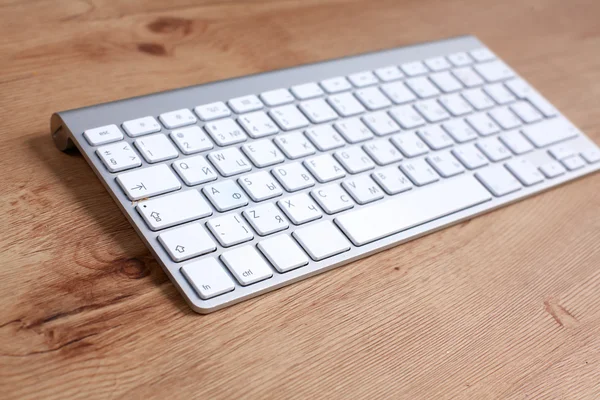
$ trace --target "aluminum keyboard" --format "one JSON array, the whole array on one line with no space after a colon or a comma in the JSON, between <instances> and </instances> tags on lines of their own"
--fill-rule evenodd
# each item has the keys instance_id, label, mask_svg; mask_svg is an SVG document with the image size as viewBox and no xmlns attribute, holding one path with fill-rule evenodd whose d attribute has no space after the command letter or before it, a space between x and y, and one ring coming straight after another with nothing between
<instances>
[{"instance_id":1,"label":"aluminum keyboard","mask_svg":"<svg viewBox=\"0 0 600 400\"><path fill-rule=\"evenodd\" d=\"M76 145L188 303L196 312L210 312L360 258L600 169L600 150L541 95L474 37L460 37L202 85L53 114L50 126L56 145L63 150Z\"/></svg>"}]
</instances>

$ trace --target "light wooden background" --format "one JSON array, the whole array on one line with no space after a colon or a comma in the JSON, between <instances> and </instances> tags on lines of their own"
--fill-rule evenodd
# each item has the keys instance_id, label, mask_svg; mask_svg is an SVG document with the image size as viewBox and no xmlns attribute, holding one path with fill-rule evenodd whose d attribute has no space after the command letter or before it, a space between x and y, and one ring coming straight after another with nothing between
<instances>
[{"instance_id":1,"label":"light wooden background","mask_svg":"<svg viewBox=\"0 0 600 400\"><path fill-rule=\"evenodd\" d=\"M504 1L418 0L397 1L337 0L273 1L3 0L0 4L0 221L0 397L13 399L80 398L233 398L580 399L600 399L600 173L430 236L208 316L191 313L80 155L59 153L49 138L49 118L52 112L239 75L467 33L475 34L535 85L582 129L600 144L600 2L551 0Z\"/></svg>"}]
</instances>

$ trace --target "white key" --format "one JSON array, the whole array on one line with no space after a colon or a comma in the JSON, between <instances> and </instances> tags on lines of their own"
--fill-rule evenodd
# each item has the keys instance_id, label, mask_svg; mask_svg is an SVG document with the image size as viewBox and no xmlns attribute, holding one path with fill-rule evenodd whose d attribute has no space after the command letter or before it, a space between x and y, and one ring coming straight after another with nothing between
<instances>
[{"instance_id":1,"label":"white key","mask_svg":"<svg viewBox=\"0 0 600 400\"><path fill-rule=\"evenodd\" d=\"M373 137L373 135L369 128L362 123L360 119L356 118L349 119L337 122L334 125L335 129L342 135L347 142L351 143L356 143L364 141L369 139Z\"/></svg>"},{"instance_id":2,"label":"white key","mask_svg":"<svg viewBox=\"0 0 600 400\"><path fill-rule=\"evenodd\" d=\"M331 257L349 250L350 248L350 243L331 221L324 221L296 230L293 234L294 237L300 244L313 260L318 261Z\"/></svg>"},{"instance_id":3,"label":"white key","mask_svg":"<svg viewBox=\"0 0 600 400\"><path fill-rule=\"evenodd\" d=\"M360 246L451 214L485 202L491 199L489 192L469 174L459 177L389 199L385 201L351 211L335 218L335 222L356 246ZM369 221L368 225L364 221Z\"/></svg>"},{"instance_id":4,"label":"white key","mask_svg":"<svg viewBox=\"0 0 600 400\"><path fill-rule=\"evenodd\" d=\"M503 144L507 146L515 155L524 154L534 149L530 142L525 139L522 134L517 131L512 131L502 134L499 138Z\"/></svg>"},{"instance_id":5,"label":"white key","mask_svg":"<svg viewBox=\"0 0 600 400\"><path fill-rule=\"evenodd\" d=\"M354 86L359 88L376 84L378 83L378 80L374 74L370 71L364 71L358 73L352 74L348 76L348 79Z\"/></svg>"},{"instance_id":6,"label":"white key","mask_svg":"<svg viewBox=\"0 0 600 400\"><path fill-rule=\"evenodd\" d=\"M463 52L458 52L447 56L448 60L455 66L459 67L472 64L473 60L471 58L467 53Z\"/></svg>"},{"instance_id":7,"label":"white key","mask_svg":"<svg viewBox=\"0 0 600 400\"><path fill-rule=\"evenodd\" d=\"M265 236L288 228L289 224L283 216L280 210L271 203L267 203L255 207L244 210L243 214L246 219L260 236Z\"/></svg>"},{"instance_id":8,"label":"white key","mask_svg":"<svg viewBox=\"0 0 600 400\"><path fill-rule=\"evenodd\" d=\"M345 144L343 139L331 125L322 125L324 126L319 126L306 130L305 134L313 144L315 146L321 151L326 151L344 146Z\"/></svg>"},{"instance_id":9,"label":"white key","mask_svg":"<svg viewBox=\"0 0 600 400\"><path fill-rule=\"evenodd\" d=\"M336 112L322 99L316 99L303 102L299 106L302 112L314 123L321 123L330 121L336 119L338 116Z\"/></svg>"},{"instance_id":10,"label":"white key","mask_svg":"<svg viewBox=\"0 0 600 400\"><path fill-rule=\"evenodd\" d=\"M370 110L376 110L387 107L391 105L391 101L386 97L382 93L377 87L368 87L370 88L361 89L356 91L356 95L363 105Z\"/></svg>"},{"instance_id":11,"label":"white key","mask_svg":"<svg viewBox=\"0 0 600 400\"><path fill-rule=\"evenodd\" d=\"M393 136L391 139L392 143L402 152L405 157L415 157L427 153L428 149L425 143L417 136L415 132L405 132Z\"/></svg>"},{"instance_id":12,"label":"white key","mask_svg":"<svg viewBox=\"0 0 600 400\"><path fill-rule=\"evenodd\" d=\"M452 72L459 80L466 87L470 88L484 84L484 80L470 67L463 67L459 68L453 70Z\"/></svg>"},{"instance_id":13,"label":"white key","mask_svg":"<svg viewBox=\"0 0 600 400\"><path fill-rule=\"evenodd\" d=\"M212 210L197 190L188 190L154 199L142 201L135 207L146 222L151 230L155 231L208 216L212 215Z\"/></svg>"},{"instance_id":14,"label":"white key","mask_svg":"<svg viewBox=\"0 0 600 400\"><path fill-rule=\"evenodd\" d=\"M477 110L482 110L487 109L495 105L494 101L489 97L479 88L473 89L462 92L462 96Z\"/></svg>"},{"instance_id":15,"label":"white key","mask_svg":"<svg viewBox=\"0 0 600 400\"><path fill-rule=\"evenodd\" d=\"M251 138L259 138L277 133L279 130L277 126L265 113L261 111L249 113L243 115L238 118L238 121L246 131Z\"/></svg>"},{"instance_id":16,"label":"white key","mask_svg":"<svg viewBox=\"0 0 600 400\"><path fill-rule=\"evenodd\" d=\"M405 63L400 66L401 69L406 75L411 76L415 76L425 74L429 72L428 68L420 61L415 61L413 62Z\"/></svg>"},{"instance_id":17,"label":"white key","mask_svg":"<svg viewBox=\"0 0 600 400\"><path fill-rule=\"evenodd\" d=\"M83 135L86 139L90 145L95 146L109 143L121 140L124 138L123 134L120 130L115 124L105 126L86 130Z\"/></svg>"},{"instance_id":18,"label":"white key","mask_svg":"<svg viewBox=\"0 0 600 400\"><path fill-rule=\"evenodd\" d=\"M281 273L283 273L308 264L309 260L307 256L304 252L289 235L284 234L263 240L258 243L257 247L275 268Z\"/></svg>"},{"instance_id":19,"label":"white key","mask_svg":"<svg viewBox=\"0 0 600 400\"><path fill-rule=\"evenodd\" d=\"M385 139L376 140L370 141L363 146L363 148L368 155L379 165L386 165L402 160L402 155L397 148L393 146L389 140Z\"/></svg>"},{"instance_id":20,"label":"white key","mask_svg":"<svg viewBox=\"0 0 600 400\"><path fill-rule=\"evenodd\" d=\"M298 162L288 163L277 167L272 170L273 174L285 189L289 192L297 191L306 188L310 187L315 185L315 181L306 169Z\"/></svg>"},{"instance_id":21,"label":"white key","mask_svg":"<svg viewBox=\"0 0 600 400\"><path fill-rule=\"evenodd\" d=\"M463 119L457 119L446 122L442 124L443 129L457 142L462 143L470 141L478 138L477 134Z\"/></svg>"},{"instance_id":22,"label":"white key","mask_svg":"<svg viewBox=\"0 0 600 400\"><path fill-rule=\"evenodd\" d=\"M334 156L343 166L349 173L354 174L368 170L373 168L376 166L373 162L365 152L359 147L350 147L345 149L339 150L334 153Z\"/></svg>"},{"instance_id":23,"label":"white key","mask_svg":"<svg viewBox=\"0 0 600 400\"><path fill-rule=\"evenodd\" d=\"M550 179L561 175L565 173L566 169L559 162L555 161L550 161L540 166L540 170L546 178Z\"/></svg>"},{"instance_id":24,"label":"white key","mask_svg":"<svg viewBox=\"0 0 600 400\"><path fill-rule=\"evenodd\" d=\"M495 55L489 50L485 48L481 48L470 51L470 55L478 62L481 62L490 61L495 59Z\"/></svg>"},{"instance_id":25,"label":"white key","mask_svg":"<svg viewBox=\"0 0 600 400\"><path fill-rule=\"evenodd\" d=\"M512 174L516 176L521 183L526 186L530 186L539 183L543 181L543 176L533 164L529 161L522 158L518 159L512 160L506 163L506 167Z\"/></svg>"},{"instance_id":26,"label":"white key","mask_svg":"<svg viewBox=\"0 0 600 400\"><path fill-rule=\"evenodd\" d=\"M209 121L221 118L230 116L231 112L227 105L221 101L219 101L195 107L194 111L202 121Z\"/></svg>"},{"instance_id":27,"label":"white key","mask_svg":"<svg viewBox=\"0 0 600 400\"><path fill-rule=\"evenodd\" d=\"M521 125L521 120L507 107L500 107L490 111L489 115L498 125L504 129L512 129L517 127Z\"/></svg>"},{"instance_id":28,"label":"white key","mask_svg":"<svg viewBox=\"0 0 600 400\"><path fill-rule=\"evenodd\" d=\"M216 244L208 234L200 223L193 223L164 232L158 236L158 240L169 254L173 261L179 262L211 252L216 250Z\"/></svg>"},{"instance_id":29,"label":"white key","mask_svg":"<svg viewBox=\"0 0 600 400\"><path fill-rule=\"evenodd\" d=\"M300 132L294 132L275 137L274 141L287 157L291 159L294 159L314 154L316 150L309 140Z\"/></svg>"},{"instance_id":30,"label":"white key","mask_svg":"<svg viewBox=\"0 0 600 400\"><path fill-rule=\"evenodd\" d=\"M387 194L392 195L406 191L412 188L412 185L409 180L397 167L389 167L380 169L373 173L372 177L383 189Z\"/></svg>"},{"instance_id":31,"label":"white key","mask_svg":"<svg viewBox=\"0 0 600 400\"><path fill-rule=\"evenodd\" d=\"M376 112L365 115L361 119L375 134L381 136L386 135L397 132L401 129L396 122L384 111Z\"/></svg>"},{"instance_id":32,"label":"white key","mask_svg":"<svg viewBox=\"0 0 600 400\"><path fill-rule=\"evenodd\" d=\"M246 172L251 170L251 165L247 158L242 154L238 148L232 147L217 151L215 151L208 154L209 161L213 164L220 174L226 177Z\"/></svg>"},{"instance_id":33,"label":"white key","mask_svg":"<svg viewBox=\"0 0 600 400\"><path fill-rule=\"evenodd\" d=\"M514 95L509 91L506 88L501 82L496 84L488 85L483 88L483 89L491 98L499 104L506 104L511 102L516 99Z\"/></svg>"},{"instance_id":34,"label":"white key","mask_svg":"<svg viewBox=\"0 0 600 400\"><path fill-rule=\"evenodd\" d=\"M429 122L437 122L449 118L450 116L446 110L435 100L426 100L418 102L414 105L415 109Z\"/></svg>"},{"instance_id":35,"label":"white key","mask_svg":"<svg viewBox=\"0 0 600 400\"><path fill-rule=\"evenodd\" d=\"M173 145L164 134L156 134L137 139L134 142L137 148L148 163L154 163L171 159L177 158L179 154Z\"/></svg>"},{"instance_id":36,"label":"white key","mask_svg":"<svg viewBox=\"0 0 600 400\"><path fill-rule=\"evenodd\" d=\"M188 109L181 109L161 114L159 117L160 120L167 129L173 129L192 124L197 122L197 119L192 112Z\"/></svg>"},{"instance_id":37,"label":"white key","mask_svg":"<svg viewBox=\"0 0 600 400\"><path fill-rule=\"evenodd\" d=\"M226 146L242 142L247 140L247 136L239 125L234 120L227 118L207 123L204 127L215 142L220 146Z\"/></svg>"},{"instance_id":38,"label":"white key","mask_svg":"<svg viewBox=\"0 0 600 400\"><path fill-rule=\"evenodd\" d=\"M260 99L268 106L272 107L281 105L288 104L294 101L293 95L285 88L280 88L282 89L277 89L269 91L264 92L260 95Z\"/></svg>"},{"instance_id":39,"label":"white key","mask_svg":"<svg viewBox=\"0 0 600 400\"><path fill-rule=\"evenodd\" d=\"M341 184L344 188L358 204L366 204L380 199L384 196L383 192L373 180L372 178L367 175L362 175L345 181Z\"/></svg>"},{"instance_id":40,"label":"white key","mask_svg":"<svg viewBox=\"0 0 600 400\"><path fill-rule=\"evenodd\" d=\"M304 84L298 85L292 87L291 90L295 97L301 100L309 99L311 98L318 97L324 94L323 90L315 83L308 83Z\"/></svg>"},{"instance_id":41,"label":"white key","mask_svg":"<svg viewBox=\"0 0 600 400\"><path fill-rule=\"evenodd\" d=\"M344 117L347 117L362 113L366 110L351 93L342 93L336 95L330 96L327 100L330 105L336 110L338 114Z\"/></svg>"},{"instance_id":42,"label":"white key","mask_svg":"<svg viewBox=\"0 0 600 400\"><path fill-rule=\"evenodd\" d=\"M509 172L506 169L503 165L494 165L477 172L475 175L480 182L497 197L500 197L512 193L521 189L521 185L517 179Z\"/></svg>"},{"instance_id":43,"label":"white key","mask_svg":"<svg viewBox=\"0 0 600 400\"><path fill-rule=\"evenodd\" d=\"M191 154L211 149L214 147L212 143L204 131L198 126L194 125L194 126L187 127L174 130L171 132L170 136L182 153L186 154Z\"/></svg>"},{"instance_id":44,"label":"white key","mask_svg":"<svg viewBox=\"0 0 600 400\"><path fill-rule=\"evenodd\" d=\"M425 77L419 77L415 78L411 78L406 80L405 82L409 87L412 91L416 93L418 97L422 98L426 98L436 96L440 94L440 91Z\"/></svg>"},{"instance_id":45,"label":"white key","mask_svg":"<svg viewBox=\"0 0 600 400\"><path fill-rule=\"evenodd\" d=\"M211 257L189 263L183 266L181 271L191 285L202 299L208 299L236 289L234 283L224 269L215 258Z\"/></svg>"},{"instance_id":46,"label":"white key","mask_svg":"<svg viewBox=\"0 0 600 400\"><path fill-rule=\"evenodd\" d=\"M141 166L141 161L129 143L123 141L99 147L96 151L97 154L110 172L117 172Z\"/></svg>"},{"instance_id":47,"label":"white key","mask_svg":"<svg viewBox=\"0 0 600 400\"><path fill-rule=\"evenodd\" d=\"M222 260L241 285L246 286L272 277L273 273L269 265L252 245L247 245L225 252L221 256Z\"/></svg>"},{"instance_id":48,"label":"white key","mask_svg":"<svg viewBox=\"0 0 600 400\"><path fill-rule=\"evenodd\" d=\"M277 164L282 162L285 160L284 156L278 148L268 139L254 141L243 145L242 149L245 154L252 162L255 166L260 168Z\"/></svg>"},{"instance_id":49,"label":"white key","mask_svg":"<svg viewBox=\"0 0 600 400\"><path fill-rule=\"evenodd\" d=\"M345 172L338 162L333 159L331 155L327 154L323 154L316 157L310 158L303 162L306 167L319 182L324 183L332 181L346 176Z\"/></svg>"},{"instance_id":50,"label":"white key","mask_svg":"<svg viewBox=\"0 0 600 400\"><path fill-rule=\"evenodd\" d=\"M321 186L311 191L311 195L327 214L334 214L354 207L354 204L347 193L343 190L339 184L331 184L329 185Z\"/></svg>"},{"instance_id":51,"label":"white key","mask_svg":"<svg viewBox=\"0 0 600 400\"><path fill-rule=\"evenodd\" d=\"M211 203L220 213L244 206L248 204L248 198L233 180L227 180L225 181L220 181L214 184L204 186L202 190Z\"/></svg>"},{"instance_id":52,"label":"white key","mask_svg":"<svg viewBox=\"0 0 600 400\"><path fill-rule=\"evenodd\" d=\"M280 127L283 130L287 131L302 128L308 126L309 122L306 118L298 109L295 105L285 105L272 109L269 114L276 122Z\"/></svg>"},{"instance_id":53,"label":"white key","mask_svg":"<svg viewBox=\"0 0 600 400\"><path fill-rule=\"evenodd\" d=\"M558 111L544 98L526 83L523 80L516 78L503 83L520 99L526 99L544 115L544 116L549 118L558 115Z\"/></svg>"},{"instance_id":54,"label":"white key","mask_svg":"<svg viewBox=\"0 0 600 400\"><path fill-rule=\"evenodd\" d=\"M524 127L521 131L537 148L543 147L577 136L579 130L565 120L561 118L556 119L546 120L534 125Z\"/></svg>"},{"instance_id":55,"label":"white key","mask_svg":"<svg viewBox=\"0 0 600 400\"><path fill-rule=\"evenodd\" d=\"M122 125L125 131L129 136L134 137L157 132L161 131L161 127L154 117L150 116L144 117L133 120L125 121Z\"/></svg>"},{"instance_id":56,"label":"white key","mask_svg":"<svg viewBox=\"0 0 600 400\"><path fill-rule=\"evenodd\" d=\"M511 154L509 150L495 137L483 139L475 145L493 162L496 162L510 158Z\"/></svg>"},{"instance_id":57,"label":"white key","mask_svg":"<svg viewBox=\"0 0 600 400\"><path fill-rule=\"evenodd\" d=\"M214 236L223 247L228 247L252 240L254 236L248 226L240 216L236 214L226 214L228 215L221 216L211 219L207 222L207 226Z\"/></svg>"},{"instance_id":58,"label":"white key","mask_svg":"<svg viewBox=\"0 0 600 400\"><path fill-rule=\"evenodd\" d=\"M426 158L428 161L441 176L447 178L464 172L464 168L456 158L449 152L440 152Z\"/></svg>"},{"instance_id":59,"label":"white key","mask_svg":"<svg viewBox=\"0 0 600 400\"><path fill-rule=\"evenodd\" d=\"M459 116L470 113L474 109L458 94L453 94L451 95L444 96L438 99L439 103L443 105L451 114L455 116Z\"/></svg>"},{"instance_id":60,"label":"white key","mask_svg":"<svg viewBox=\"0 0 600 400\"><path fill-rule=\"evenodd\" d=\"M466 120L480 135L485 136L493 134L499 132L500 130L499 126L484 113L476 114L467 117Z\"/></svg>"},{"instance_id":61,"label":"white key","mask_svg":"<svg viewBox=\"0 0 600 400\"><path fill-rule=\"evenodd\" d=\"M324 80L320 82L320 84L326 92L331 94L336 93L342 92L348 90L352 88L352 86L345 77L336 77Z\"/></svg>"},{"instance_id":62,"label":"white key","mask_svg":"<svg viewBox=\"0 0 600 400\"><path fill-rule=\"evenodd\" d=\"M301 193L296 195L281 199L277 203L294 225L299 225L318 219L322 217L322 213L318 207L310 197L305 193Z\"/></svg>"},{"instance_id":63,"label":"white key","mask_svg":"<svg viewBox=\"0 0 600 400\"><path fill-rule=\"evenodd\" d=\"M443 71L445 72L440 72L432 74L429 77L442 92L448 93L460 90L462 87L461 83L455 78L447 71Z\"/></svg>"},{"instance_id":64,"label":"white key","mask_svg":"<svg viewBox=\"0 0 600 400\"><path fill-rule=\"evenodd\" d=\"M585 166L585 162L580 156L576 155L576 156L569 157L561 160L561 163L570 171L576 170L581 168Z\"/></svg>"},{"instance_id":65,"label":"white key","mask_svg":"<svg viewBox=\"0 0 600 400\"><path fill-rule=\"evenodd\" d=\"M181 188L180 182L168 166L164 164L154 166L123 173L117 176L116 180L128 197L129 199L133 201L177 190Z\"/></svg>"},{"instance_id":66,"label":"white key","mask_svg":"<svg viewBox=\"0 0 600 400\"><path fill-rule=\"evenodd\" d=\"M487 63L478 64L474 66L475 70L488 82L494 82L510 78L514 76L514 72L505 64L501 61L492 61Z\"/></svg>"},{"instance_id":67,"label":"white key","mask_svg":"<svg viewBox=\"0 0 600 400\"><path fill-rule=\"evenodd\" d=\"M469 144L456 148L452 150L452 154L459 159L466 168L473 170L484 166L488 164L488 161L482 153L473 145Z\"/></svg>"},{"instance_id":68,"label":"white key","mask_svg":"<svg viewBox=\"0 0 600 400\"><path fill-rule=\"evenodd\" d=\"M548 152L553 158L557 160L561 160L565 158L570 157L576 154L573 148L567 144L563 143L559 143L559 144L552 146L548 151Z\"/></svg>"},{"instance_id":69,"label":"white key","mask_svg":"<svg viewBox=\"0 0 600 400\"><path fill-rule=\"evenodd\" d=\"M403 104L415 100L416 98L415 94L409 90L403 82L395 82L382 85L381 88L386 95L396 104Z\"/></svg>"},{"instance_id":70,"label":"white key","mask_svg":"<svg viewBox=\"0 0 600 400\"><path fill-rule=\"evenodd\" d=\"M596 148L590 148L585 150L580 153L581 156L587 163L592 164L597 162L600 161L600 150Z\"/></svg>"},{"instance_id":71,"label":"white key","mask_svg":"<svg viewBox=\"0 0 600 400\"><path fill-rule=\"evenodd\" d=\"M389 112L394 119L402 128L407 129L411 129L425 124L426 122L424 118L419 114L416 111L413 107L409 105L393 107Z\"/></svg>"},{"instance_id":72,"label":"white key","mask_svg":"<svg viewBox=\"0 0 600 400\"><path fill-rule=\"evenodd\" d=\"M417 134L431 149L436 150L442 149L453 145L454 143L451 137L438 125L432 125L418 130Z\"/></svg>"},{"instance_id":73,"label":"white key","mask_svg":"<svg viewBox=\"0 0 600 400\"><path fill-rule=\"evenodd\" d=\"M427 67L433 71L440 71L445 70L451 68L451 64L442 56L438 56L440 57L435 57L427 59L424 62Z\"/></svg>"},{"instance_id":74,"label":"white key","mask_svg":"<svg viewBox=\"0 0 600 400\"><path fill-rule=\"evenodd\" d=\"M402 78L404 75L397 66L389 66L387 67L379 68L374 71L376 76L383 82L388 82L396 80Z\"/></svg>"},{"instance_id":75,"label":"white key","mask_svg":"<svg viewBox=\"0 0 600 400\"><path fill-rule=\"evenodd\" d=\"M527 102L518 102L510 106L511 110L519 116L523 122L528 123L533 123L542 120L543 118L542 114L538 111L530 104Z\"/></svg>"},{"instance_id":76,"label":"white key","mask_svg":"<svg viewBox=\"0 0 600 400\"><path fill-rule=\"evenodd\" d=\"M228 101L229 106L233 109L233 111L239 114L262 109L263 105L259 98L254 95L246 95L238 98L234 98Z\"/></svg>"},{"instance_id":77,"label":"white key","mask_svg":"<svg viewBox=\"0 0 600 400\"><path fill-rule=\"evenodd\" d=\"M258 202L279 196L283 193L283 191L272 175L265 171L262 171L250 174L238 179L240 185L252 199L253 201Z\"/></svg>"},{"instance_id":78,"label":"white key","mask_svg":"<svg viewBox=\"0 0 600 400\"><path fill-rule=\"evenodd\" d=\"M439 176L435 172L428 164L425 160L421 159L415 159L417 160L410 161L403 163L400 167L402 171L415 185L420 186L426 185L439 180Z\"/></svg>"},{"instance_id":79,"label":"white key","mask_svg":"<svg viewBox=\"0 0 600 400\"><path fill-rule=\"evenodd\" d=\"M173 167L178 174L188 186L192 186L211 181L216 180L218 176L214 170L202 155L199 155L179 160L173 163Z\"/></svg>"}]
</instances>

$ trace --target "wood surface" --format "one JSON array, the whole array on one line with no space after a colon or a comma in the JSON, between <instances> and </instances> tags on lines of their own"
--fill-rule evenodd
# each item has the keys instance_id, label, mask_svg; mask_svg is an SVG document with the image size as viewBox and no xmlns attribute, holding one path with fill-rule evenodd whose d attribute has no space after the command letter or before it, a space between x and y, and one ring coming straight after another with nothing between
<instances>
[{"instance_id":1,"label":"wood surface","mask_svg":"<svg viewBox=\"0 0 600 400\"><path fill-rule=\"evenodd\" d=\"M600 173L352 264L204 317L191 312L80 155L57 152L48 133L51 112L251 73L469 33L477 35L544 94L596 142L600 142L600 2L587 0L460 1L402 1L332 0L278 1L4 0L0 2L0 213L3 229L0 239L0 397L4 399L130 398L226 398L600 399Z\"/></svg>"}]
</instances>

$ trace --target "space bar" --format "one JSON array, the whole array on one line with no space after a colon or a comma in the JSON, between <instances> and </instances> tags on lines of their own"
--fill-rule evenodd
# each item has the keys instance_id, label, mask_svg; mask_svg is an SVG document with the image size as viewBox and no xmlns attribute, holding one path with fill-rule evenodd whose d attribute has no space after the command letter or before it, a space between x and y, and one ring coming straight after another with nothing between
<instances>
[{"instance_id":1,"label":"space bar","mask_svg":"<svg viewBox=\"0 0 600 400\"><path fill-rule=\"evenodd\" d=\"M413 227L491 200L491 194L471 175L464 175L456 178L400 195L386 201L352 211L335 218L335 222L356 246L360 246L383 238Z\"/></svg>"}]
</instances>

